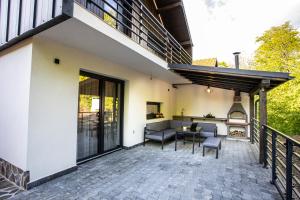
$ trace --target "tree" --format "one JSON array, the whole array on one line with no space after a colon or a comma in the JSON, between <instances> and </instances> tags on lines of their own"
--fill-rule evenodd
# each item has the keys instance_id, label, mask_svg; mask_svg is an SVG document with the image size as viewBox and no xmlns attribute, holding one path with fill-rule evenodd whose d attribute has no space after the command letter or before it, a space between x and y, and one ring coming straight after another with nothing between
<instances>
[{"instance_id":1,"label":"tree","mask_svg":"<svg viewBox=\"0 0 300 200\"><path fill-rule=\"evenodd\" d=\"M268 123L273 127L283 132L291 135L300 134L300 39L299 32L288 22L287 22L280 26L274 27L264 32L262 36L258 37L256 41L260 44L257 50L256 49L254 60L256 69L267 71L290 72L294 79L274 89L268 93Z\"/></svg>"}]
</instances>

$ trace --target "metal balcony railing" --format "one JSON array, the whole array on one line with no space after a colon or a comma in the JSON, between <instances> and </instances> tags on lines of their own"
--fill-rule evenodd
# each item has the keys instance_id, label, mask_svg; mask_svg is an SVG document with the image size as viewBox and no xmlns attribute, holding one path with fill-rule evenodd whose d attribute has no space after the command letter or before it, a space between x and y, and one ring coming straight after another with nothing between
<instances>
[{"instance_id":1,"label":"metal balcony railing","mask_svg":"<svg viewBox=\"0 0 300 200\"><path fill-rule=\"evenodd\" d=\"M179 43L163 26L145 5L139 0L75 0L80 4L103 20L111 26L123 33L142 46L160 57L170 63L177 63L192 64L192 57Z\"/></svg>"},{"instance_id":2,"label":"metal balcony railing","mask_svg":"<svg viewBox=\"0 0 300 200\"><path fill-rule=\"evenodd\" d=\"M271 183L275 185L283 198L288 200L295 199L300 199L300 142L297 141L283 133L273 128L266 125L262 125L263 136L264 148L264 166L267 167L267 166L271 167L272 173L272 178ZM253 121L255 129L254 127L254 143L259 144L260 127L258 121L254 119Z\"/></svg>"}]
</instances>

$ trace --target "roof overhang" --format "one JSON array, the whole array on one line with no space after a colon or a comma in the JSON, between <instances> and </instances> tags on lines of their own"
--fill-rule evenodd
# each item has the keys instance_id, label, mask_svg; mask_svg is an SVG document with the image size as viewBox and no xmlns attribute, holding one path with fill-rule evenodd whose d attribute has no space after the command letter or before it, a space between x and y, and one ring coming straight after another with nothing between
<instances>
[{"instance_id":1,"label":"roof overhang","mask_svg":"<svg viewBox=\"0 0 300 200\"><path fill-rule=\"evenodd\" d=\"M193 45L191 36L188 23L187 20L184 7L182 0L156 0L157 12L159 14L160 14L162 20L165 27L174 37L184 48L191 56L192 54L192 47Z\"/></svg>"},{"instance_id":2,"label":"roof overhang","mask_svg":"<svg viewBox=\"0 0 300 200\"><path fill-rule=\"evenodd\" d=\"M252 70L247 70L227 68L215 67L200 66L184 64L169 64L169 68L174 72L191 81L190 83L195 84L209 86L219 88L244 92L249 93L255 93L259 88L264 87L268 90L270 90L289 80L294 79L288 73L276 72L271 72ZM187 84L185 83L179 83L173 85Z\"/></svg>"}]
</instances>

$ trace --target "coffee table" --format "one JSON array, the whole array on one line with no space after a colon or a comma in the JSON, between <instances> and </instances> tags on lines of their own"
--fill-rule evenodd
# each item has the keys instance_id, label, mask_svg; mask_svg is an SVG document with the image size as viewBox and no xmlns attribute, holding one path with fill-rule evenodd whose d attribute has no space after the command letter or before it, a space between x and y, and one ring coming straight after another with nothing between
<instances>
[{"instance_id":1,"label":"coffee table","mask_svg":"<svg viewBox=\"0 0 300 200\"><path fill-rule=\"evenodd\" d=\"M184 145L186 141L185 138L187 136L192 136L193 138L193 145L192 154L194 154L195 137L197 134L199 138L199 148L200 146L200 132L202 128L201 127L196 130L198 131L191 131L188 127L187 129L183 129L183 127L181 127L176 129L175 140L175 151L177 151L177 145L178 135L182 135L184 139L183 141Z\"/></svg>"}]
</instances>

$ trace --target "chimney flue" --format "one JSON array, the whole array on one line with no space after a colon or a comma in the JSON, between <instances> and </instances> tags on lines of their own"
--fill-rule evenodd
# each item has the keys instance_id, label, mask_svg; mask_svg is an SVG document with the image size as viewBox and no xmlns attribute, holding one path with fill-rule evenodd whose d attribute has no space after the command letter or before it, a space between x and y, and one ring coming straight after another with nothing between
<instances>
[{"instance_id":1,"label":"chimney flue","mask_svg":"<svg viewBox=\"0 0 300 200\"><path fill-rule=\"evenodd\" d=\"M239 56L240 52L234 52L233 54L235 57L235 65L236 69L239 69Z\"/></svg>"}]
</instances>

